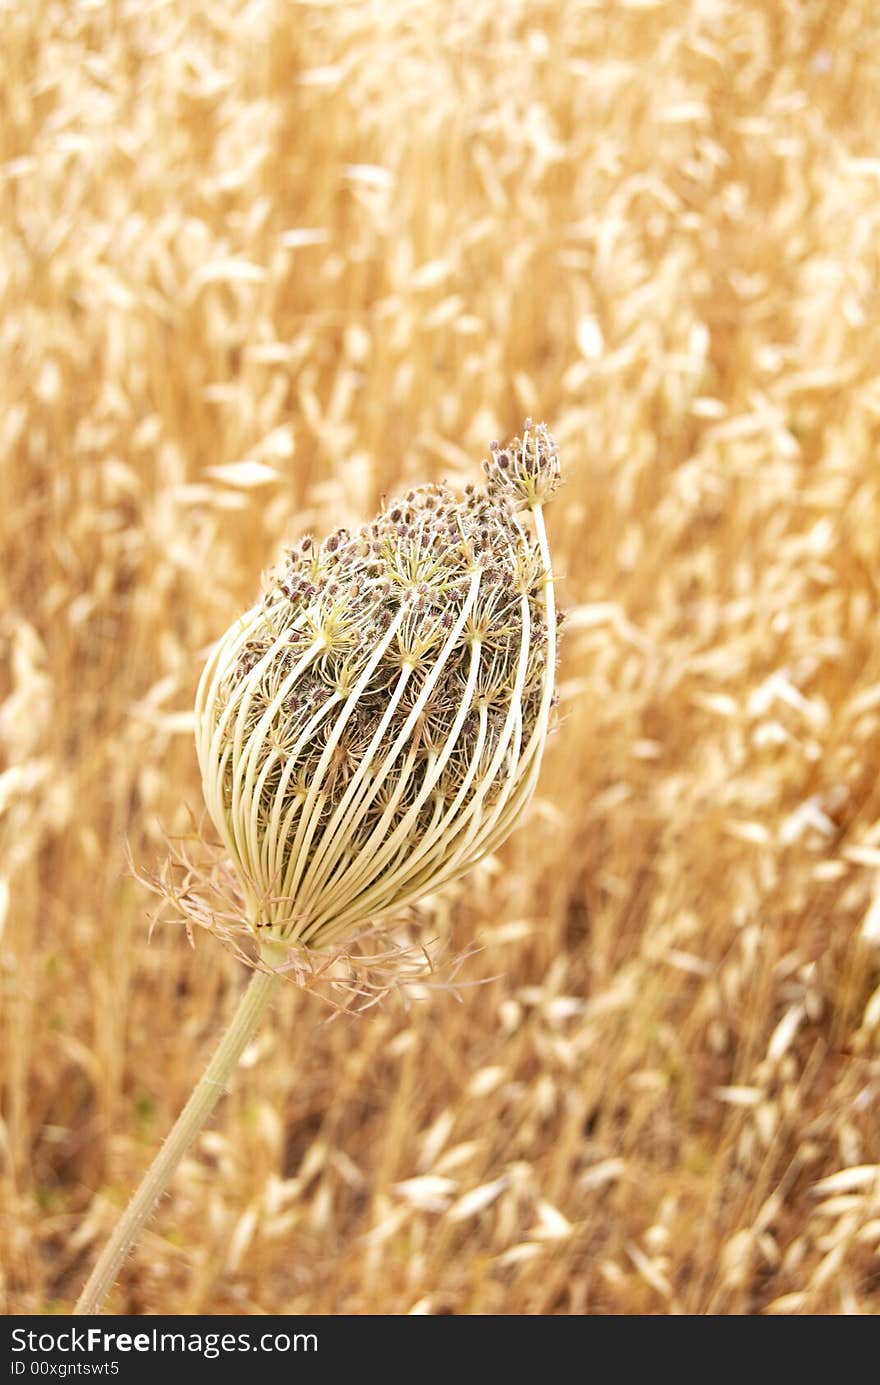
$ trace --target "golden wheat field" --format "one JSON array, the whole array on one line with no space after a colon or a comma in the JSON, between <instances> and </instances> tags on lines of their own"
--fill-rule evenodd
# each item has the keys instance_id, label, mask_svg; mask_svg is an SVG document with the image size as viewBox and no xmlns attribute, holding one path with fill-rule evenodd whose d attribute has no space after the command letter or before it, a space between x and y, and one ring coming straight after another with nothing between
<instances>
[{"instance_id":1,"label":"golden wheat field","mask_svg":"<svg viewBox=\"0 0 880 1385\"><path fill-rule=\"evenodd\" d=\"M880 15L869 0L8 0L0 4L0 1095L0 1299L5 1313L67 1312L128 1196L184 1102L247 981L247 968L207 929L188 930L143 885L204 812L193 742L193 693L210 644L253 599L284 542L370 517L382 497L426 480L475 481L489 441L545 418L560 447L566 483L548 513L564 627L557 721L528 819L494 857L390 924L392 945L425 945L432 964L343 1011L331 986L288 984L120 1274L108 1311L138 1314L871 1314L880 1308L880 380L880 152L877 141Z\"/></svg>"}]
</instances>

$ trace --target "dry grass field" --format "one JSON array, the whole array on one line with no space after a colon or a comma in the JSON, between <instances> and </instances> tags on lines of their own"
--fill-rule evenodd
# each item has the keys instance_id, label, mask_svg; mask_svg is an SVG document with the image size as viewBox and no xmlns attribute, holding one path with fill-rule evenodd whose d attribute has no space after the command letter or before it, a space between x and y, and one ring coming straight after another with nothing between
<instances>
[{"instance_id":1,"label":"dry grass field","mask_svg":"<svg viewBox=\"0 0 880 1385\"><path fill-rule=\"evenodd\" d=\"M192 737L192 697L208 646L252 600L284 541L370 516L382 495L428 479L475 480L489 440L517 432L525 414L548 420L568 477L548 516L566 621L558 719L528 820L495 857L400 920L396 936L429 943L438 968L352 1016L289 983L119 1278L110 1313L871 1314L880 1308L880 154L880 16L862 0L0 0L0 1303L5 1313L68 1311L117 1214L187 1096L248 977L211 934L149 919L155 901L130 870L154 871L203 806Z\"/></svg>"}]
</instances>

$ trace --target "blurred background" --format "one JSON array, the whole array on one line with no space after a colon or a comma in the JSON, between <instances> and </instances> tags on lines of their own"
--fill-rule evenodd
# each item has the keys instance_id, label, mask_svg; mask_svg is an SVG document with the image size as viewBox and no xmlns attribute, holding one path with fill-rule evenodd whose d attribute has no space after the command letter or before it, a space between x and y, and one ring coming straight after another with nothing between
<instances>
[{"instance_id":1,"label":"blurred background","mask_svg":"<svg viewBox=\"0 0 880 1385\"><path fill-rule=\"evenodd\" d=\"M405 985L360 1018L338 1017L290 984L120 1276L111 1313L874 1313L880 1305L880 850L879 574L880 19L871 0L324 0L7 0L0 4L0 1113L0 1302L5 1313L67 1311L125 1200L187 1096L248 975L213 938L164 923L147 939L152 899L128 868L152 871L201 805L190 706L207 647L249 603L285 540L370 517L381 495L427 480L474 481L489 440L544 418L558 440L568 482L547 514L568 622L560 672L560 716L528 822L468 879L425 902L405 926L466 959L457 986Z\"/></svg>"}]
</instances>

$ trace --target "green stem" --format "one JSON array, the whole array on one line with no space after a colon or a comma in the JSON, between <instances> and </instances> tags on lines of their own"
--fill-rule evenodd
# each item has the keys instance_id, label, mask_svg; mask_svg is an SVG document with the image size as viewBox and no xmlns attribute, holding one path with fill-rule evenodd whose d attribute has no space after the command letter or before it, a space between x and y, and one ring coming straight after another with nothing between
<instances>
[{"instance_id":1,"label":"green stem","mask_svg":"<svg viewBox=\"0 0 880 1385\"><path fill-rule=\"evenodd\" d=\"M88 1279L74 1310L74 1315L91 1315L99 1312L126 1255L187 1150L222 1094L226 1083L257 1027L270 1001L278 981L277 973L255 971L230 1024L213 1057L121 1218Z\"/></svg>"}]
</instances>

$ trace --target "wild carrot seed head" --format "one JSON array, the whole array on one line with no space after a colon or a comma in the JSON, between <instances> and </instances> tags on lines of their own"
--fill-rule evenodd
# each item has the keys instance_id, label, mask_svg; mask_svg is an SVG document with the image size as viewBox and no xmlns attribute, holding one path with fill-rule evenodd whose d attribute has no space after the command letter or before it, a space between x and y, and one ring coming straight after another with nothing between
<instances>
[{"instance_id":1,"label":"wild carrot seed head","mask_svg":"<svg viewBox=\"0 0 880 1385\"><path fill-rule=\"evenodd\" d=\"M560 482L560 466L556 445L545 424L533 424L532 419L526 419L522 435L503 448L496 443L490 444L490 458L482 464L487 477L490 494L507 496L519 507L533 508L544 504L554 495Z\"/></svg>"},{"instance_id":2,"label":"wild carrot seed head","mask_svg":"<svg viewBox=\"0 0 880 1385\"><path fill-rule=\"evenodd\" d=\"M270 579L263 600L229 630L205 667L197 698L197 744L207 804L240 872L253 925L277 938L323 948L369 918L400 906L466 870L510 833L533 791L548 729L555 673L557 617L541 503L555 491L560 474L556 449L545 427L527 421L522 437L503 452L493 446L486 493L469 486L463 498L443 484L412 489L353 534L342 528L317 544L309 536L291 549ZM519 504L533 509L531 526L516 513Z\"/></svg>"}]
</instances>

